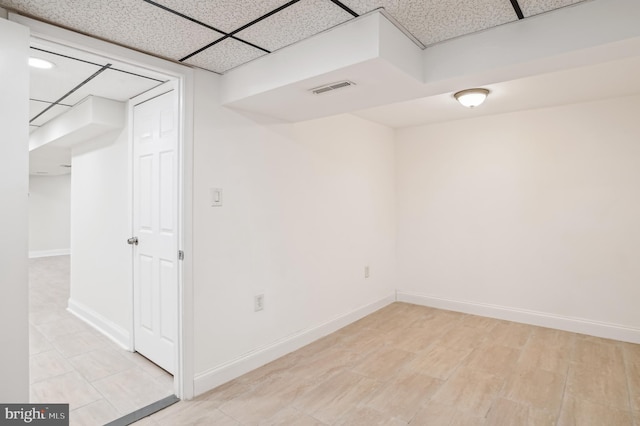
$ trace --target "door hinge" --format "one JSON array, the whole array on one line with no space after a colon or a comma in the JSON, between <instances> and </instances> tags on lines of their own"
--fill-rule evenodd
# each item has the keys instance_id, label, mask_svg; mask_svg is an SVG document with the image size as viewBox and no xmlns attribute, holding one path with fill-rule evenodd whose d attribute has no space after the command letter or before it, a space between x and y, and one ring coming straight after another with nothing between
<instances>
[{"instance_id":1,"label":"door hinge","mask_svg":"<svg viewBox=\"0 0 640 426\"><path fill-rule=\"evenodd\" d=\"M184 260L184 251L180 250L178 252L178 260Z\"/></svg>"}]
</instances>

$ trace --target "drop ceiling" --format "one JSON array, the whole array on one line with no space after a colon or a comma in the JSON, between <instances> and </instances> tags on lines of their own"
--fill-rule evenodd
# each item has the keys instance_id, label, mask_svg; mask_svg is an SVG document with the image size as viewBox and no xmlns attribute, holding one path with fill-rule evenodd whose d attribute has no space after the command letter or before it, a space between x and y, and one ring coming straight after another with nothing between
<instances>
[{"instance_id":1,"label":"drop ceiling","mask_svg":"<svg viewBox=\"0 0 640 426\"><path fill-rule=\"evenodd\" d=\"M66 111L88 96L93 95L123 102L168 80L165 76L114 62L102 57L51 43L45 44L34 42L31 46L30 56L51 62L55 67L47 69L30 68L30 125L32 131L58 115Z\"/></svg>"},{"instance_id":2,"label":"drop ceiling","mask_svg":"<svg viewBox=\"0 0 640 426\"><path fill-rule=\"evenodd\" d=\"M127 64L121 63L93 54L53 43L34 40L30 47L30 56L51 62L55 66L50 69L41 69L30 67L30 94L29 125L32 133L55 118L68 111L89 96L94 96L124 102L167 81L168 77L150 70L137 68ZM70 173L71 155L69 147L44 146L31 153L30 174L52 176Z\"/></svg>"},{"instance_id":3,"label":"drop ceiling","mask_svg":"<svg viewBox=\"0 0 640 426\"><path fill-rule=\"evenodd\" d=\"M382 8L423 45L428 46L445 40L512 22L576 3L582 0L326 0L257 0L114 0L106 1L48 0L0 0L0 5L8 10L170 60L221 73L331 28L374 10Z\"/></svg>"},{"instance_id":4,"label":"drop ceiling","mask_svg":"<svg viewBox=\"0 0 640 426\"><path fill-rule=\"evenodd\" d=\"M373 11L381 10L422 49L436 48L461 36L506 27L518 21L530 22L550 12L580 3L587 4L592 0L324 0L264 1L198 0L112 0L108 2L82 2L75 0L0 0L0 7L19 14L179 63L226 75L259 58L264 58L287 47L355 20ZM35 129L90 95L125 101L166 81L168 77L54 44L34 41L31 54L55 63L54 70L31 70L31 127ZM472 114L483 115L627 94L639 93L640 60L631 58L597 66L578 68L496 83L488 87L492 92L489 102ZM354 112L362 117L394 127L401 127L468 117L472 113L451 102L450 94L443 93ZM582 89L587 81L596 89L587 93ZM598 77L603 75L617 76L606 80Z\"/></svg>"},{"instance_id":5,"label":"drop ceiling","mask_svg":"<svg viewBox=\"0 0 640 426\"><path fill-rule=\"evenodd\" d=\"M410 1L386 0L263 0L259 1L235 0L117 0L90 2L71 0L44 1L40 0L0 0L0 6L10 11L180 63L221 73L381 8L423 47L449 39L533 16L579 2L575 0L432 0ZM113 64L109 60L62 46L33 44L31 56L48 60L56 65L52 70L31 69L30 122L32 131L70 108L89 95L124 101L163 82L167 78L120 64Z\"/></svg>"}]
</instances>

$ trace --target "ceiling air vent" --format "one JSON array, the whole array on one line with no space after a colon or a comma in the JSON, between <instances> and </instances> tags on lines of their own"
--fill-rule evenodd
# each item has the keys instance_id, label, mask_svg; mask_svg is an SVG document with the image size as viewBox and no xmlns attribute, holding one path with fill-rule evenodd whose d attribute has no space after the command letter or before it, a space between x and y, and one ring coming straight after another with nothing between
<instances>
[{"instance_id":1,"label":"ceiling air vent","mask_svg":"<svg viewBox=\"0 0 640 426\"><path fill-rule=\"evenodd\" d=\"M356 85L353 82L346 80L337 82L310 89L311 92L316 95L343 88Z\"/></svg>"}]
</instances>

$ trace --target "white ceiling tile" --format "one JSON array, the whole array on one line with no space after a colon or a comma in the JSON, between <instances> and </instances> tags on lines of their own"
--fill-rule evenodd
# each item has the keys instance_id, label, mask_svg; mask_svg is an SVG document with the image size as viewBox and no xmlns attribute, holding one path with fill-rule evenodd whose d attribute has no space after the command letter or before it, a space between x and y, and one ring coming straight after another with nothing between
<instances>
[{"instance_id":1,"label":"white ceiling tile","mask_svg":"<svg viewBox=\"0 0 640 426\"><path fill-rule=\"evenodd\" d=\"M1 0L5 6L26 12L37 17L80 32L89 34L159 56L177 60L221 37L221 34L140 0L81 1L77 0Z\"/></svg>"},{"instance_id":2,"label":"white ceiling tile","mask_svg":"<svg viewBox=\"0 0 640 426\"><path fill-rule=\"evenodd\" d=\"M38 50L31 49L30 54L31 56L47 60L55 64L54 68L46 70L30 68L30 98L33 99L53 102L57 100L100 69L100 66L95 65L56 55Z\"/></svg>"},{"instance_id":3,"label":"white ceiling tile","mask_svg":"<svg viewBox=\"0 0 640 426\"><path fill-rule=\"evenodd\" d=\"M287 3L290 0L195 0L191 1L177 0L156 0L156 2L174 10L227 33L231 32L249 23Z\"/></svg>"},{"instance_id":4,"label":"white ceiling tile","mask_svg":"<svg viewBox=\"0 0 640 426\"><path fill-rule=\"evenodd\" d=\"M141 68L137 66L130 65L128 64L118 63L114 61L113 66L110 68L112 69L126 72L136 74L152 79L156 80L159 82L165 82L169 80L167 76L161 73L151 70L145 68Z\"/></svg>"},{"instance_id":5,"label":"white ceiling tile","mask_svg":"<svg viewBox=\"0 0 640 426\"><path fill-rule=\"evenodd\" d=\"M52 103L46 102L42 102L38 101L30 100L29 105L29 119L33 118L34 117L38 114L45 110Z\"/></svg>"},{"instance_id":6,"label":"white ceiling tile","mask_svg":"<svg viewBox=\"0 0 640 426\"><path fill-rule=\"evenodd\" d=\"M67 106L56 105L40 116L29 124L40 126L44 124L50 120L67 111L71 108ZM31 120L34 117L30 117Z\"/></svg>"},{"instance_id":7,"label":"white ceiling tile","mask_svg":"<svg viewBox=\"0 0 640 426\"><path fill-rule=\"evenodd\" d=\"M89 95L93 95L123 102L148 90L162 83L157 81L123 72L108 69L103 72L73 93L68 97L63 102L74 105Z\"/></svg>"},{"instance_id":8,"label":"white ceiling tile","mask_svg":"<svg viewBox=\"0 0 640 426\"><path fill-rule=\"evenodd\" d=\"M42 112L52 104L48 102L39 102L41 101L30 100L29 105L29 119L32 119ZM57 104L55 108L58 114L68 110L71 106L67 104ZM46 121L39 119L30 124L36 127L42 125ZM48 114L44 114L43 117Z\"/></svg>"},{"instance_id":9,"label":"white ceiling tile","mask_svg":"<svg viewBox=\"0 0 640 426\"><path fill-rule=\"evenodd\" d=\"M525 17L531 16L546 12L551 10L578 3L585 0L519 0L518 2Z\"/></svg>"},{"instance_id":10,"label":"white ceiling tile","mask_svg":"<svg viewBox=\"0 0 640 426\"><path fill-rule=\"evenodd\" d=\"M360 14L382 7L412 34L426 46L441 41L492 27L517 20L517 16L509 0L384 0L380 1L372 0L345 0L343 3Z\"/></svg>"},{"instance_id":11,"label":"white ceiling tile","mask_svg":"<svg viewBox=\"0 0 640 426\"><path fill-rule=\"evenodd\" d=\"M226 71L239 65L264 55L266 53L234 39L228 38L221 42L186 60L185 63L191 65L221 73Z\"/></svg>"},{"instance_id":12,"label":"white ceiling tile","mask_svg":"<svg viewBox=\"0 0 640 426\"><path fill-rule=\"evenodd\" d=\"M394 0L342 0L342 3L360 15L367 13L371 11L379 8L383 8L388 11L397 10L401 5L404 1Z\"/></svg>"},{"instance_id":13,"label":"white ceiling tile","mask_svg":"<svg viewBox=\"0 0 640 426\"><path fill-rule=\"evenodd\" d=\"M268 50L273 51L309 37L353 18L349 13L328 0L305 0L297 3L236 34L238 38L252 43Z\"/></svg>"}]
</instances>

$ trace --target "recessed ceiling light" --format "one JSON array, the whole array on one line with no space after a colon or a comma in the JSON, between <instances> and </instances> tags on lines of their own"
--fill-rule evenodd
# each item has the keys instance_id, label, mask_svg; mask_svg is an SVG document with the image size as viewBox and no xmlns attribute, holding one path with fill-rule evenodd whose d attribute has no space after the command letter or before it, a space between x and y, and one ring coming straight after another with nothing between
<instances>
[{"instance_id":1,"label":"recessed ceiling light","mask_svg":"<svg viewBox=\"0 0 640 426\"><path fill-rule=\"evenodd\" d=\"M50 69L54 67L56 65L51 62L43 59L33 57L29 57L29 62L28 62L31 67L42 69Z\"/></svg>"},{"instance_id":2,"label":"recessed ceiling light","mask_svg":"<svg viewBox=\"0 0 640 426\"><path fill-rule=\"evenodd\" d=\"M454 96L459 103L466 107L471 108L478 106L484 102L489 93L489 90L480 88L474 88L461 91L454 94Z\"/></svg>"}]
</instances>

